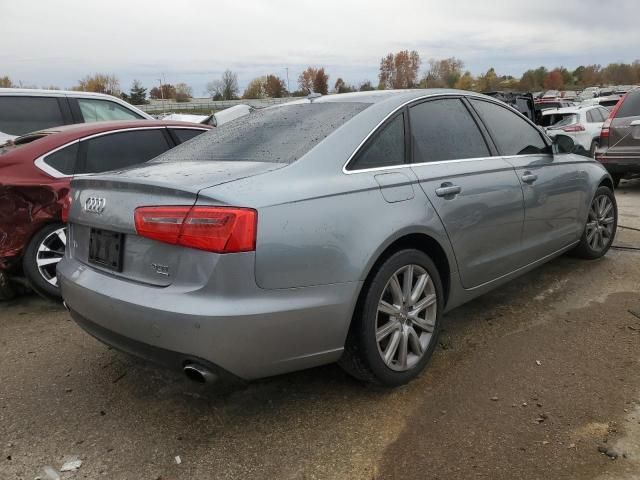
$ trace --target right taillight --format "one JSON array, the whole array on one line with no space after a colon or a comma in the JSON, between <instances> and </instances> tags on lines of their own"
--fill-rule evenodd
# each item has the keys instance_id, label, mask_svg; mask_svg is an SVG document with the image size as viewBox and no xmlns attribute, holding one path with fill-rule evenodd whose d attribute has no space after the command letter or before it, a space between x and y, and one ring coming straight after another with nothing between
<instances>
[{"instance_id":1,"label":"right taillight","mask_svg":"<svg viewBox=\"0 0 640 480\"><path fill-rule=\"evenodd\" d=\"M600 146L606 146L605 143L609 144L608 143L610 132L611 123L616 116L622 104L628 95L626 94L620 98L620 99L613 108L610 113L609 117L604 122L601 130L600 139ZM605 142L602 142L604 138Z\"/></svg>"},{"instance_id":2,"label":"right taillight","mask_svg":"<svg viewBox=\"0 0 640 480\"><path fill-rule=\"evenodd\" d=\"M234 253L251 251L255 250L257 230L257 211L253 209L236 207L198 206L145 206L136 209L134 215L136 231L140 236L167 243L218 253Z\"/></svg>"}]
</instances>

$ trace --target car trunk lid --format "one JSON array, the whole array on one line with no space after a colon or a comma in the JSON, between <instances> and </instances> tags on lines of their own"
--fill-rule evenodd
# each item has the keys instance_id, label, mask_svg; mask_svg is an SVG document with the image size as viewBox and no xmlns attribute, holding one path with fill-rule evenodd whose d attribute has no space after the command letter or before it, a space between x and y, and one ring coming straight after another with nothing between
<instances>
[{"instance_id":1,"label":"car trunk lid","mask_svg":"<svg viewBox=\"0 0 640 480\"><path fill-rule=\"evenodd\" d=\"M170 205L191 206L195 204L202 189L274 170L285 165L272 163L227 161L223 162L185 162L181 166L174 163L157 163L119 172L76 178L72 183L72 194L69 218L71 224L69 245L70 255L87 266L130 280L158 286L167 286L172 284L178 272L185 265L193 265L192 261L197 257L206 264L213 254L144 238L136 234L134 212L137 207ZM96 261L92 246L99 242L112 246L107 248L121 249L117 268ZM120 234L112 241L119 244L114 248L111 240L104 241L104 232Z\"/></svg>"}]
</instances>

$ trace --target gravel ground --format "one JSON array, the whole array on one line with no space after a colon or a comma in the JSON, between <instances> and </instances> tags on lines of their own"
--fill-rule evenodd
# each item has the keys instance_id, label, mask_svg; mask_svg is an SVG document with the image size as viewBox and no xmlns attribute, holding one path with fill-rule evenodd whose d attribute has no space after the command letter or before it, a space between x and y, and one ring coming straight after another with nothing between
<instances>
[{"instance_id":1,"label":"gravel ground","mask_svg":"<svg viewBox=\"0 0 640 480\"><path fill-rule=\"evenodd\" d=\"M260 381L242 387L227 385L201 386L110 350L78 329L61 306L27 296L0 307L0 479L46 479L45 466L58 469L74 455L83 461L79 471L62 473L62 479L266 479L509 478L578 478L603 480L640 478L640 250L614 249L601 261L589 262L563 257L447 315L440 346L426 372L408 386L391 391L362 386L333 365ZM615 245L640 248L640 181L624 182L617 192L623 226L639 229L621 228Z\"/></svg>"}]
</instances>

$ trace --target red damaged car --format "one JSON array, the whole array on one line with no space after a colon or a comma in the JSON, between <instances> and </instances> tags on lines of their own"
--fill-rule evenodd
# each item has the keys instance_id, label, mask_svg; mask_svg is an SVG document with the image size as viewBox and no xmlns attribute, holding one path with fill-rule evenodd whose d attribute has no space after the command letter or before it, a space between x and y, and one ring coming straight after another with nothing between
<instances>
[{"instance_id":1,"label":"red damaged car","mask_svg":"<svg viewBox=\"0 0 640 480\"><path fill-rule=\"evenodd\" d=\"M207 125L172 121L138 120L90 123L62 126L26 134L0 147L0 298L10 296L12 289L10 280L25 283L43 296L60 298L56 275L56 266L64 254L66 235L61 215L63 201L68 193L71 177L117 169L144 162L213 127Z\"/></svg>"}]
</instances>

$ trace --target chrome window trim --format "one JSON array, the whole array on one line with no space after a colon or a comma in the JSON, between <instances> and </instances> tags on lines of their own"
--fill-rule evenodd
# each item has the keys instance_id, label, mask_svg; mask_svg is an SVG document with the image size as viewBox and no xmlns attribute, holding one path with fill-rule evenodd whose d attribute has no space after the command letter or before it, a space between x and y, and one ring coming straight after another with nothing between
<instances>
[{"instance_id":1,"label":"chrome window trim","mask_svg":"<svg viewBox=\"0 0 640 480\"><path fill-rule=\"evenodd\" d=\"M69 142L46 153L35 159L34 162L35 166L49 175L55 178L64 178L85 176L90 174L77 174L73 175L69 174L65 174L52 167L45 162L46 157L60 150L76 143L111 134L133 131L144 130L159 130L169 128L175 128L171 126L154 126L146 127L133 127L107 131L98 133ZM176 128L181 128L207 131L209 129L192 126L185 127L179 126Z\"/></svg>"},{"instance_id":2,"label":"chrome window trim","mask_svg":"<svg viewBox=\"0 0 640 480\"><path fill-rule=\"evenodd\" d=\"M468 94L462 93L436 93L417 97L407 101L396 108L386 116L372 129L349 157L342 167L342 172L347 175L377 171L381 171L404 168L415 166L421 166L463 162L484 160L500 158L504 159L509 158L520 158L544 155L548 156L553 154L548 153L530 154L504 156L500 155L485 157L479 157L460 159L443 160L439 161L402 164L389 166L377 167L353 170L347 170L347 166L358 153L373 134L392 116L412 103L431 98L438 97L447 97L476 98L492 103L509 108L526 120L537 129L538 127L523 115L508 104L498 103L493 99L474 94L470 91Z\"/></svg>"},{"instance_id":3,"label":"chrome window trim","mask_svg":"<svg viewBox=\"0 0 640 480\"><path fill-rule=\"evenodd\" d=\"M65 174L59 171L45 162L45 158L67 147L80 142L79 139L70 142L54 149L39 157L34 160L34 165L38 168L54 178L68 178L74 176L70 174Z\"/></svg>"}]
</instances>

